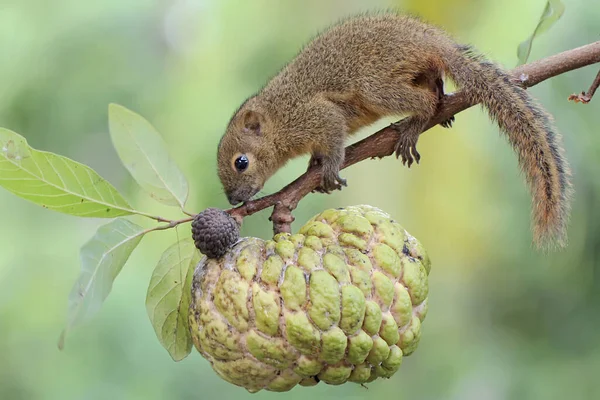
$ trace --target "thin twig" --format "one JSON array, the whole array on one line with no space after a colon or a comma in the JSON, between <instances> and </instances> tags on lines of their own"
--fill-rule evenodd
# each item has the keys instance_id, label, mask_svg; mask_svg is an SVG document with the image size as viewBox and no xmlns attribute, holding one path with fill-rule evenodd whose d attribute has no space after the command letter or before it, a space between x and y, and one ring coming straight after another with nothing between
<instances>
[{"instance_id":1,"label":"thin twig","mask_svg":"<svg viewBox=\"0 0 600 400\"><path fill-rule=\"evenodd\" d=\"M195 216L195 214L190 212L183 208L181 208L181 210L184 214L189 216L191 217Z\"/></svg>"},{"instance_id":2,"label":"thin twig","mask_svg":"<svg viewBox=\"0 0 600 400\"><path fill-rule=\"evenodd\" d=\"M168 222L168 224L164 225L160 225L150 228L147 229L142 232L142 234L145 234L150 232L164 230L173 228L181 224L193 221L194 217L195 216L192 216L178 220L170 220L164 219L159 217L162 222Z\"/></svg>"},{"instance_id":3,"label":"thin twig","mask_svg":"<svg viewBox=\"0 0 600 400\"><path fill-rule=\"evenodd\" d=\"M291 213L296 207L300 200L320 185L321 170L317 167L313 167L278 192L252 201L247 202L240 206L227 211L239 221L247 216L269 207L275 206L271 218L275 232L289 232L293 217ZM557 54L516 68L510 72L516 82L524 87L531 87L547 79L578 68L600 62L600 41L583 46ZM369 158L381 158L391 155L400 136L401 129L396 130L386 127L366 138L346 148L345 159L342 169ZM425 131L458 113L475 105L468 100L464 92L459 91L446 97L438 111L425 127ZM409 117L397 122L401 126L405 126L411 121Z\"/></svg>"},{"instance_id":4,"label":"thin twig","mask_svg":"<svg viewBox=\"0 0 600 400\"><path fill-rule=\"evenodd\" d=\"M579 102L586 104L590 102L595 92L600 85L600 70L594 80L592 84L587 92L583 92L580 94L573 94L568 98L570 101Z\"/></svg>"},{"instance_id":5,"label":"thin twig","mask_svg":"<svg viewBox=\"0 0 600 400\"><path fill-rule=\"evenodd\" d=\"M178 225L183 223L193 221L195 214L186 211L186 210L181 209L184 214L189 216L189 218L185 218L180 220L173 220L169 219L159 216L155 216L151 214L139 211L133 211L133 213L142 216L152 219L160 223L167 223L166 228L159 228L150 228L150 231L155 230L167 229L170 227L174 227Z\"/></svg>"}]
</instances>

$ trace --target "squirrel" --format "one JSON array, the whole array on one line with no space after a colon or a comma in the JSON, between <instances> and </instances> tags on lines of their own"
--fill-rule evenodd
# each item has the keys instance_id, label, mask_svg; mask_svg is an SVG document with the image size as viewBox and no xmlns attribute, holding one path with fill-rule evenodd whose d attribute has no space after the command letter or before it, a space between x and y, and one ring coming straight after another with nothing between
<instances>
[{"instance_id":1,"label":"squirrel","mask_svg":"<svg viewBox=\"0 0 600 400\"><path fill-rule=\"evenodd\" d=\"M421 158L416 149L417 141L429 119L436 113L444 98L443 80L446 75L459 86L473 103L481 103L506 135L515 152L533 197L532 211L534 242L539 248L554 245L565 246L571 194L570 171L561 146L561 136L553 126L551 116L522 88L515 84L504 70L483 58L469 46L458 44L442 30L411 16L388 12L380 14L356 16L334 25L317 36L289 63L256 94L247 99L233 115L219 143L217 156L218 174L229 202L234 206L250 199L261 190L265 182L290 159L305 154L311 154L309 168L316 164L322 168L320 191L328 193L346 185L346 180L340 177L339 171L344 159L346 138L361 128L371 124L383 117L401 114L411 114L409 127L398 132L400 136L395 148L396 156L409 166ZM451 127L452 119L440 125Z\"/></svg>"}]
</instances>

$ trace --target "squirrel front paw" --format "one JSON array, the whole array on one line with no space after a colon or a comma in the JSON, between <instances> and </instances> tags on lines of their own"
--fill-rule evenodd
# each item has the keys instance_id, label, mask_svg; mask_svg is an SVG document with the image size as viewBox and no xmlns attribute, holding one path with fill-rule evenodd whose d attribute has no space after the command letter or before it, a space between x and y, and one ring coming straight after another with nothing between
<instances>
[{"instance_id":1,"label":"squirrel front paw","mask_svg":"<svg viewBox=\"0 0 600 400\"><path fill-rule=\"evenodd\" d=\"M335 190L341 190L342 188L347 186L347 181L339 176L339 173L324 173L323 177L322 177L320 186L314 190L321 193L329 193Z\"/></svg>"},{"instance_id":2,"label":"squirrel front paw","mask_svg":"<svg viewBox=\"0 0 600 400\"><path fill-rule=\"evenodd\" d=\"M324 157L320 155L313 155L310 160L308 169L314 166L322 166L322 176L320 186L313 190L312 192L327 193L327 194L335 190L340 190L347 185L346 179L341 178L339 174L339 168L326 160L324 162Z\"/></svg>"}]
</instances>

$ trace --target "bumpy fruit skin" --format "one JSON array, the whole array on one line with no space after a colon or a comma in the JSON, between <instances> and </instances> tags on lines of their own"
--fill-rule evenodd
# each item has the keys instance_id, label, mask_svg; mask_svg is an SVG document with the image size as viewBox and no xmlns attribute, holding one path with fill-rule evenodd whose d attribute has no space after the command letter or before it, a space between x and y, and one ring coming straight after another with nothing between
<instances>
[{"instance_id":1,"label":"bumpy fruit skin","mask_svg":"<svg viewBox=\"0 0 600 400\"><path fill-rule=\"evenodd\" d=\"M192 237L197 248L205 255L209 258L218 258L224 255L239 239L239 226L233 217L223 210L216 208L208 208L194 217L192 224Z\"/></svg>"},{"instance_id":2,"label":"bumpy fruit skin","mask_svg":"<svg viewBox=\"0 0 600 400\"><path fill-rule=\"evenodd\" d=\"M192 300L190 308L190 330L195 347L211 364L214 370L225 380L254 392L264 389L272 391L288 391L296 385L311 386L321 381L335 385L347 382L366 383L380 377L389 378L399 369L403 356L411 354L417 347L427 309L429 259L421 244L381 210L368 206L355 206L342 209L329 209L314 217L300 229L298 235L279 234L269 241L253 238L244 238L219 260L203 258L195 272L192 287Z\"/></svg>"}]
</instances>

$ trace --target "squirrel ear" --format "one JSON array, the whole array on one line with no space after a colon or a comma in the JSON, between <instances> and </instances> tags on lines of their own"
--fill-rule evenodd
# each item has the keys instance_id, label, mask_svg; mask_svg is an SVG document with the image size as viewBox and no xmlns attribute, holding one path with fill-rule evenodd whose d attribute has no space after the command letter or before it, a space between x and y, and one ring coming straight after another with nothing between
<instances>
[{"instance_id":1,"label":"squirrel ear","mask_svg":"<svg viewBox=\"0 0 600 400\"><path fill-rule=\"evenodd\" d=\"M244 129L245 132L250 132L259 135L261 134L261 123L263 119L262 115L255 111L249 110L245 112L243 117Z\"/></svg>"}]
</instances>

